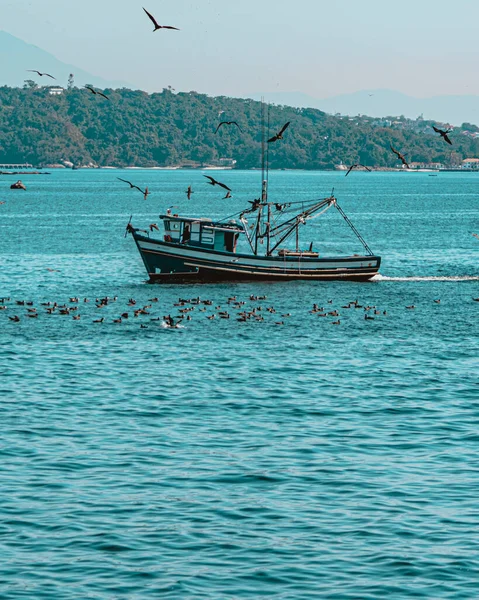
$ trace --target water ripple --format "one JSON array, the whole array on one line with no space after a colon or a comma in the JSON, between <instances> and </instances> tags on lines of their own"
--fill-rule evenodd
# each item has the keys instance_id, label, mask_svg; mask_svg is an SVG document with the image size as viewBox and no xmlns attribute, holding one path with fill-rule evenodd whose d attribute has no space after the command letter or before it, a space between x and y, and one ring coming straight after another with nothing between
<instances>
[{"instance_id":1,"label":"water ripple","mask_svg":"<svg viewBox=\"0 0 479 600\"><path fill-rule=\"evenodd\" d=\"M413 179L386 173L343 183L341 204L384 257L383 274L370 283L145 286L143 267L130 240L123 238L124 225L134 211L138 220L150 218L152 213L126 193L113 191L106 172L52 173L51 183L32 184L20 205L13 198L3 208L0 296L11 297L0 314L0 598L57 599L147 598L236 600L240 598L321 599L448 598L455 600L479 597L479 544L477 537L479 303L477 241L468 234L479 217L475 176L441 175L441 184L419 175ZM312 185L328 190L339 182L338 173L277 173L274 193L285 200L307 198ZM170 313L179 296L210 298L215 302L208 313L193 312L183 330L168 330L149 320ZM195 175L190 172L142 172L152 180L151 188L162 205L173 205L178 191ZM250 303L249 294L267 295L264 323L238 323L225 299L234 294ZM90 303L79 303L80 320L44 313L41 302L69 303L71 296L90 297ZM141 306L159 297L148 318L112 323L133 295ZM237 202L253 197L257 174L230 172L242 194ZM197 193L190 210L220 216L222 207ZM314 302L341 311L341 326L309 312ZM364 305L378 306L374 321L365 321L363 310L341 308L357 298ZM39 318L28 319L16 299L31 299L39 310ZM95 307L94 298L119 296L103 310L104 324L94 324L100 311ZM308 229L318 240L336 234L336 223ZM232 312L231 320L205 319L220 304ZM456 216L447 211L454 196L460 196L464 211ZM107 209L99 211L93 187L102 186ZM13 323L7 318L21 314L21 323ZM266 314L266 306L275 306L276 314Z\"/></svg>"}]
</instances>

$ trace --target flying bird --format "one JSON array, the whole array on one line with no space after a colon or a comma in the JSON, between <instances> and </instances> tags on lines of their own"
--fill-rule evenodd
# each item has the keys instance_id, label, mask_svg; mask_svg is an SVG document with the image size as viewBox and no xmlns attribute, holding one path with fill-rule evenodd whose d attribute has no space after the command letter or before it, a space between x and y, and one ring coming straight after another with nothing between
<instances>
[{"instance_id":1,"label":"flying bird","mask_svg":"<svg viewBox=\"0 0 479 600\"><path fill-rule=\"evenodd\" d=\"M228 199L232 197L231 192L229 191L227 191L226 195L222 198L224 199Z\"/></svg>"},{"instance_id":2,"label":"flying bird","mask_svg":"<svg viewBox=\"0 0 479 600\"><path fill-rule=\"evenodd\" d=\"M233 125L237 126L240 131L242 132L242 130L238 123L235 121L222 121L218 126L216 129L215 134L217 133L220 128L224 125Z\"/></svg>"},{"instance_id":3,"label":"flying bird","mask_svg":"<svg viewBox=\"0 0 479 600\"><path fill-rule=\"evenodd\" d=\"M472 235L478 239L479 239L479 234L473 233Z\"/></svg>"},{"instance_id":4,"label":"flying bird","mask_svg":"<svg viewBox=\"0 0 479 600\"><path fill-rule=\"evenodd\" d=\"M406 168L409 168L409 165L404 156L398 151L391 146L393 145L390 145L391 151L401 160L402 164L406 166Z\"/></svg>"},{"instance_id":5,"label":"flying bird","mask_svg":"<svg viewBox=\"0 0 479 600\"><path fill-rule=\"evenodd\" d=\"M452 143L448 135L450 133L454 130L450 129L446 131L440 129L434 126L433 125L433 130L437 133L439 133L442 138L449 144L452 145Z\"/></svg>"},{"instance_id":6,"label":"flying bird","mask_svg":"<svg viewBox=\"0 0 479 600\"><path fill-rule=\"evenodd\" d=\"M84 87L95 95L99 95L107 99L107 100L111 100L110 99L108 96L101 92L93 89L93 88L86 85Z\"/></svg>"},{"instance_id":7,"label":"flying bird","mask_svg":"<svg viewBox=\"0 0 479 600\"><path fill-rule=\"evenodd\" d=\"M149 226L151 233L154 230L159 231L159 227L158 226L156 223L151 223Z\"/></svg>"},{"instance_id":8,"label":"flying bird","mask_svg":"<svg viewBox=\"0 0 479 600\"><path fill-rule=\"evenodd\" d=\"M192 189L192 188L191 184L187 189L185 193L186 193L188 201L189 199L190 201L192 193L194 193Z\"/></svg>"},{"instance_id":9,"label":"flying bird","mask_svg":"<svg viewBox=\"0 0 479 600\"><path fill-rule=\"evenodd\" d=\"M218 185L226 190L231 192L232 191L231 188L230 188L224 184L216 180L213 177L205 175L203 176L207 178L211 181L206 182L209 184L213 186Z\"/></svg>"},{"instance_id":10,"label":"flying bird","mask_svg":"<svg viewBox=\"0 0 479 600\"><path fill-rule=\"evenodd\" d=\"M56 80L56 78L51 75L47 73L43 73L37 70L27 70L27 72L32 72L36 73L40 76L46 76Z\"/></svg>"},{"instance_id":11,"label":"flying bird","mask_svg":"<svg viewBox=\"0 0 479 600\"><path fill-rule=\"evenodd\" d=\"M145 201L150 192L149 191L147 186L145 189L146 190L143 190L139 187L138 186L131 183L130 181L122 179L117 177L117 179L128 184L130 187L131 188L136 189L141 192L144 196Z\"/></svg>"},{"instance_id":12,"label":"flying bird","mask_svg":"<svg viewBox=\"0 0 479 600\"><path fill-rule=\"evenodd\" d=\"M290 124L290 122L287 122L278 133L269 139L268 138L267 143L272 143L277 141L283 139L283 134Z\"/></svg>"},{"instance_id":13,"label":"flying bird","mask_svg":"<svg viewBox=\"0 0 479 600\"><path fill-rule=\"evenodd\" d=\"M154 29L153 32L155 32L160 29L164 29L179 30L178 28L171 26L169 26L159 25L154 16L148 12L144 7L143 9L144 11L150 19L154 25Z\"/></svg>"},{"instance_id":14,"label":"flying bird","mask_svg":"<svg viewBox=\"0 0 479 600\"><path fill-rule=\"evenodd\" d=\"M350 166L345 176L346 178L352 170L356 168L361 167L365 169L370 172L371 172L371 169L359 163L358 163Z\"/></svg>"}]
</instances>

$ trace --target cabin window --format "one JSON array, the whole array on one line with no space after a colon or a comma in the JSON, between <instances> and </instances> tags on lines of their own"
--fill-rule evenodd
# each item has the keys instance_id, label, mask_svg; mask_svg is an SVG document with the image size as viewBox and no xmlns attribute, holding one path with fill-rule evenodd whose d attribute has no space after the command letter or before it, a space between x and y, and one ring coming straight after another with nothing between
<instances>
[{"instance_id":1,"label":"cabin window","mask_svg":"<svg viewBox=\"0 0 479 600\"><path fill-rule=\"evenodd\" d=\"M199 243L200 241L200 224L198 223L192 223L191 226L191 241L194 242Z\"/></svg>"},{"instance_id":2,"label":"cabin window","mask_svg":"<svg viewBox=\"0 0 479 600\"><path fill-rule=\"evenodd\" d=\"M165 221L164 224L165 231L170 231L170 221Z\"/></svg>"},{"instance_id":3,"label":"cabin window","mask_svg":"<svg viewBox=\"0 0 479 600\"><path fill-rule=\"evenodd\" d=\"M171 221L170 224L170 228L171 234L170 234L173 240L177 241L180 237L181 231L181 222L175 221Z\"/></svg>"},{"instance_id":4,"label":"cabin window","mask_svg":"<svg viewBox=\"0 0 479 600\"><path fill-rule=\"evenodd\" d=\"M209 245L213 245L214 241L214 233L212 229L202 229L201 236L201 243Z\"/></svg>"}]
</instances>

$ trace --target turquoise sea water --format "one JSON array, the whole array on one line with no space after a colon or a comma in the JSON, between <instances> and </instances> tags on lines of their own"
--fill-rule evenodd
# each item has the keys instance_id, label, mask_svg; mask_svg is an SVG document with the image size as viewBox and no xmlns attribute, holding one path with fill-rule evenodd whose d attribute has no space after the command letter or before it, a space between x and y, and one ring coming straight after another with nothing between
<instances>
[{"instance_id":1,"label":"turquoise sea water","mask_svg":"<svg viewBox=\"0 0 479 600\"><path fill-rule=\"evenodd\" d=\"M259 193L258 172L218 172L214 175L234 189L232 201L204 183L200 171L55 171L49 176L23 176L28 192L8 190L13 178L0 178L0 297L10 297L0 315L0 598L105 599L366 598L479 598L478 494L479 490L479 301L479 239L479 174L352 173L347 179L340 173L272 172L270 198L282 202L328 196L334 186L338 201L375 252L383 257L381 276L371 283L337 282L168 286L150 286L132 238L122 236L131 213L135 227L146 227L172 204L183 214L218 217L237 212ZM322 255L361 250L338 214L331 212L304 228L305 247L312 240ZM181 329L169 330L151 319L178 312L177 299L198 297L214 300L204 313L197 306ZM246 302L246 307L263 306L264 322L238 323L230 295ZM43 302L69 303L71 297L81 298L72 315L46 314ZM313 302L340 313L340 326L310 312ZM148 201L115 179L119 175L151 189ZM363 309L343 309L349 300L387 312L365 321ZM132 297L140 307L151 303L150 314L135 318L127 304ZM40 316L30 319L15 300L32 301ZM105 308L96 308L95 297L118 297ZM205 318L226 309L231 319ZM190 203L183 192L190 183L195 192ZM265 301L249 301L250 294L268 296ZM130 318L113 323L126 310ZM8 320L17 313L20 323Z\"/></svg>"}]
</instances>

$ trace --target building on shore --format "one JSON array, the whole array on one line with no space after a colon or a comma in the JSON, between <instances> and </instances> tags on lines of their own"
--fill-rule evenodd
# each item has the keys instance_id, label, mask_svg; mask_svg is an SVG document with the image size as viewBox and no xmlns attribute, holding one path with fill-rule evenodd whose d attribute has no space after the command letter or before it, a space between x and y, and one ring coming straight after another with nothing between
<instances>
[{"instance_id":1,"label":"building on shore","mask_svg":"<svg viewBox=\"0 0 479 600\"><path fill-rule=\"evenodd\" d=\"M220 158L218 159L213 159L209 161L209 165L216 167L229 169L233 169L235 166L237 162L235 159L231 158Z\"/></svg>"},{"instance_id":2,"label":"building on shore","mask_svg":"<svg viewBox=\"0 0 479 600\"><path fill-rule=\"evenodd\" d=\"M413 162L409 164L409 165L411 169L422 170L439 170L444 168L444 164L436 162L432 162L428 163L424 162Z\"/></svg>"},{"instance_id":3,"label":"building on shore","mask_svg":"<svg viewBox=\"0 0 479 600\"><path fill-rule=\"evenodd\" d=\"M467 158L462 161L462 169L467 170L479 170L479 158Z\"/></svg>"}]
</instances>

